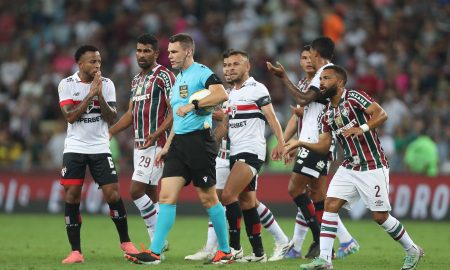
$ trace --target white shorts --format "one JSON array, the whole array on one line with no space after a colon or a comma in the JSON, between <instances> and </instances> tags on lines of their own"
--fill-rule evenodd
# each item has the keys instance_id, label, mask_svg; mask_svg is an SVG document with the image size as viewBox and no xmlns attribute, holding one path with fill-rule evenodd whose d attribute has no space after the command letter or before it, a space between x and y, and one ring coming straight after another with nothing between
<instances>
[{"instance_id":1,"label":"white shorts","mask_svg":"<svg viewBox=\"0 0 450 270\"><path fill-rule=\"evenodd\" d=\"M225 159L217 157L216 160L216 189L221 189L223 190L226 183L229 175L230 173L230 163L229 159Z\"/></svg>"},{"instance_id":2,"label":"white shorts","mask_svg":"<svg viewBox=\"0 0 450 270\"><path fill-rule=\"evenodd\" d=\"M156 155L162 148L158 146L153 146L146 149L134 149L134 172L132 178L132 180L152 185L157 185L162 175L163 170L162 166L161 168L156 167L154 163Z\"/></svg>"},{"instance_id":3,"label":"white shorts","mask_svg":"<svg viewBox=\"0 0 450 270\"><path fill-rule=\"evenodd\" d=\"M333 197L345 200L347 203L343 206L350 210L355 203L361 198L367 208L368 208L372 211L391 211L391 206L389 200L389 169L385 167L373 170L363 171L356 171L344 168L345 167L340 166L331 181L327 193L327 197Z\"/></svg>"}]
</instances>

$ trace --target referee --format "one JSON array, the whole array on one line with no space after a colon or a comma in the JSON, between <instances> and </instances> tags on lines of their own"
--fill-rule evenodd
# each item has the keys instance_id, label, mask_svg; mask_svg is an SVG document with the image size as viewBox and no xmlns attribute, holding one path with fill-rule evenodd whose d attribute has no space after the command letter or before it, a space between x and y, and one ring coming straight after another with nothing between
<instances>
[{"instance_id":1,"label":"referee","mask_svg":"<svg viewBox=\"0 0 450 270\"><path fill-rule=\"evenodd\" d=\"M192 37L187 34L182 33L172 36L169 40L168 50L170 63L173 69L179 70L176 80L171 92L170 103L174 113L173 124L169 138L163 149L156 157L156 162L161 162L163 158L165 163L161 182L160 201L160 209L154 239L149 249L138 254L127 254L127 259L139 264L158 264L162 261L160 256L167 236L174 223L176 214L176 203L180 192L182 188L192 182L196 189L201 202L207 210L209 217L212 222L218 238L218 251L210 263L217 264L229 263L232 257L230 251L224 210L216 194L215 158L218 150L216 141L210 129L212 125L212 114L203 112L202 107L208 107L218 105L227 100L228 96L219 78L207 67L194 61L194 56L195 45ZM208 89L212 93L203 99L189 103L189 97L194 93L203 89Z\"/></svg>"}]
</instances>

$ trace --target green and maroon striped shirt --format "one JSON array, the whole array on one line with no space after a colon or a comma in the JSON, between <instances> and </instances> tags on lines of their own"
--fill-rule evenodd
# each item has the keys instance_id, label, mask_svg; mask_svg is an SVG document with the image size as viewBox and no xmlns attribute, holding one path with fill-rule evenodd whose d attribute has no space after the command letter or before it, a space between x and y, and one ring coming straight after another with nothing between
<instances>
[{"instance_id":1,"label":"green and maroon striped shirt","mask_svg":"<svg viewBox=\"0 0 450 270\"><path fill-rule=\"evenodd\" d=\"M389 167L388 162L380 143L377 132L375 129L369 131L355 138L350 137L346 138L342 135L343 130L353 127L358 127L366 123L371 118L364 111L375 101L363 91L349 90L345 89L338 106L334 108L329 102L319 117L319 127L320 133L333 132L344 150L344 162L341 164L348 169L359 171L365 171L380 168L384 166Z\"/></svg>"},{"instance_id":2,"label":"green and maroon striped shirt","mask_svg":"<svg viewBox=\"0 0 450 270\"><path fill-rule=\"evenodd\" d=\"M133 78L131 86L131 100L133 103L132 109L133 119L133 125L135 137L135 148L142 146L148 134L155 132L162 123L169 112L166 102L169 98L170 92L175 80L174 74L165 67L158 64L156 67L146 74L139 73ZM167 139L167 134L159 137L156 143L156 145L163 147Z\"/></svg>"}]
</instances>

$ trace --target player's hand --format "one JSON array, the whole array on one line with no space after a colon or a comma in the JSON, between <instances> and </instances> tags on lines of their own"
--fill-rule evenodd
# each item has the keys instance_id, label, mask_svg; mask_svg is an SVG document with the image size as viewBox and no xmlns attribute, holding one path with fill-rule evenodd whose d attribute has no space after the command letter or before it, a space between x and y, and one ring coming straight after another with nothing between
<instances>
[{"instance_id":1,"label":"player's hand","mask_svg":"<svg viewBox=\"0 0 450 270\"><path fill-rule=\"evenodd\" d=\"M278 161L282 159L284 154L285 149L284 148L284 142L280 143L278 143L272 150L271 156L272 160L274 160Z\"/></svg>"},{"instance_id":2,"label":"player's hand","mask_svg":"<svg viewBox=\"0 0 450 270\"><path fill-rule=\"evenodd\" d=\"M225 118L225 114L223 110L220 108L216 108L212 114L212 119L216 121L221 121Z\"/></svg>"},{"instance_id":3,"label":"player's hand","mask_svg":"<svg viewBox=\"0 0 450 270\"><path fill-rule=\"evenodd\" d=\"M291 105L290 107L291 107L292 114L294 114L298 117L302 117L304 112L304 107L295 107Z\"/></svg>"},{"instance_id":4,"label":"player's hand","mask_svg":"<svg viewBox=\"0 0 450 270\"><path fill-rule=\"evenodd\" d=\"M289 160L290 156L292 155L291 152L296 152L297 148L301 146L301 141L296 140L292 140L290 141L284 145L285 149L285 151L284 158Z\"/></svg>"},{"instance_id":5,"label":"player's hand","mask_svg":"<svg viewBox=\"0 0 450 270\"><path fill-rule=\"evenodd\" d=\"M297 150L293 150L289 152L287 152L285 153L284 158L284 162L286 165L292 163L294 160L297 154Z\"/></svg>"},{"instance_id":6,"label":"player's hand","mask_svg":"<svg viewBox=\"0 0 450 270\"><path fill-rule=\"evenodd\" d=\"M168 153L168 149L164 148L162 150L158 152L155 158L155 163L156 167L161 168L163 166L164 162L164 158L167 153Z\"/></svg>"},{"instance_id":7,"label":"player's hand","mask_svg":"<svg viewBox=\"0 0 450 270\"><path fill-rule=\"evenodd\" d=\"M359 127L353 127L343 130L342 134L347 138L348 137L358 137L358 136L363 134L364 133L362 129Z\"/></svg>"},{"instance_id":8,"label":"player's hand","mask_svg":"<svg viewBox=\"0 0 450 270\"><path fill-rule=\"evenodd\" d=\"M92 97L98 95L101 88L102 83L101 80L101 71L97 71L94 76L94 78L91 84L89 94Z\"/></svg>"},{"instance_id":9,"label":"player's hand","mask_svg":"<svg viewBox=\"0 0 450 270\"><path fill-rule=\"evenodd\" d=\"M189 103L189 104L184 105L178 108L177 112L176 113L178 116L183 117L189 112L193 110L195 108L194 104Z\"/></svg>"},{"instance_id":10,"label":"player's hand","mask_svg":"<svg viewBox=\"0 0 450 270\"><path fill-rule=\"evenodd\" d=\"M287 76L287 74L283 66L278 61L276 62L277 66L276 67L271 64L270 62L266 62L267 67L270 72L274 75L282 79L286 78Z\"/></svg>"},{"instance_id":11,"label":"player's hand","mask_svg":"<svg viewBox=\"0 0 450 270\"><path fill-rule=\"evenodd\" d=\"M149 133L145 139L144 144L144 145L138 148L141 149L146 149L151 146L154 145L154 144L157 139L156 135L154 133L150 133L150 135Z\"/></svg>"}]
</instances>

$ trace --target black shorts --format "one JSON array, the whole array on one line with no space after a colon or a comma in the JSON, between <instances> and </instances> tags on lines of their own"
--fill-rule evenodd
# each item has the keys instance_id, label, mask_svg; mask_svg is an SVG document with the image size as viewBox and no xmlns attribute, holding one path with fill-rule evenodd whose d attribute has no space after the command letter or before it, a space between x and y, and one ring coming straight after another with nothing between
<instances>
[{"instance_id":1,"label":"black shorts","mask_svg":"<svg viewBox=\"0 0 450 270\"><path fill-rule=\"evenodd\" d=\"M329 154L324 155L313 151L311 151L305 148L300 148L294 165L293 172L304 175L313 178L319 178L320 174L326 176L328 172L329 164Z\"/></svg>"},{"instance_id":2,"label":"black shorts","mask_svg":"<svg viewBox=\"0 0 450 270\"><path fill-rule=\"evenodd\" d=\"M164 167L162 177L183 177L186 181L187 186L192 180L195 187L213 187L216 183L215 159L218 152L218 146L215 138L209 129L183 134L177 134L174 136L168 152L164 160Z\"/></svg>"},{"instance_id":3,"label":"black shorts","mask_svg":"<svg viewBox=\"0 0 450 270\"><path fill-rule=\"evenodd\" d=\"M61 179L60 181L61 185L83 185L86 170L86 166L88 166L91 174L95 182L100 186L118 182L117 172L111 154L107 153L95 154L67 153L63 153L63 167L61 173Z\"/></svg>"},{"instance_id":4,"label":"black shorts","mask_svg":"<svg viewBox=\"0 0 450 270\"><path fill-rule=\"evenodd\" d=\"M236 161L240 161L245 163L250 166L256 169L257 173L243 191L244 192L251 191L255 191L257 188L257 182L258 174L264 162L264 161L260 160L256 154L245 152L241 153L239 153L235 155L230 156L230 171L234 165Z\"/></svg>"}]
</instances>

